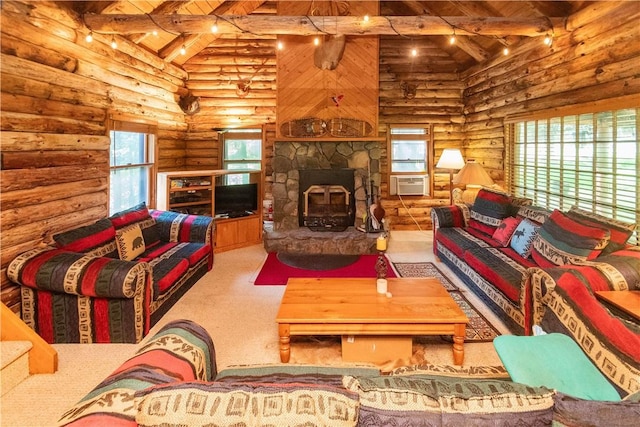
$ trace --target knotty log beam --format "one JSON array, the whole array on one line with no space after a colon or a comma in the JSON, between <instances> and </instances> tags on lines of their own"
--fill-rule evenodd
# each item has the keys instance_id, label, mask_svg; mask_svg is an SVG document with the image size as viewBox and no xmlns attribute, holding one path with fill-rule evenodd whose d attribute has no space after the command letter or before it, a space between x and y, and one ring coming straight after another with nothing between
<instances>
[{"instance_id":1,"label":"knotty log beam","mask_svg":"<svg viewBox=\"0 0 640 427\"><path fill-rule=\"evenodd\" d=\"M453 25L458 35L504 36L508 35L529 36L540 36L551 30L552 26L562 28L562 18L537 18L529 19L494 17L485 18L453 16L449 17L419 16L373 16L365 23L361 17L351 16L283 16L243 15L130 15L121 14L107 15L86 14L83 19L88 29L100 34L118 34L127 35L151 32L159 29L180 34L211 34L211 28L215 23L218 27L218 33L251 33L263 35L317 35L321 34L338 35L404 35L409 36L432 35L451 35Z\"/></svg>"}]
</instances>

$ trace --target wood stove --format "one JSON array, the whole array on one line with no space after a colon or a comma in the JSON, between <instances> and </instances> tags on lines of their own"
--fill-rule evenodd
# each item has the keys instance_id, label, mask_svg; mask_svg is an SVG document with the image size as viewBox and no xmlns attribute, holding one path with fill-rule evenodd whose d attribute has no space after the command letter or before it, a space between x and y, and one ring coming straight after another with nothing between
<instances>
[{"instance_id":1,"label":"wood stove","mask_svg":"<svg viewBox=\"0 0 640 427\"><path fill-rule=\"evenodd\" d=\"M301 225L315 231L344 231L355 223L354 186L354 169L312 169L300 170L299 219Z\"/></svg>"},{"instance_id":2,"label":"wood stove","mask_svg":"<svg viewBox=\"0 0 640 427\"><path fill-rule=\"evenodd\" d=\"M340 185L313 185L303 192L304 202L304 208L303 215L304 225L315 231L344 231L351 223L350 219L351 213L350 196L350 192Z\"/></svg>"}]
</instances>

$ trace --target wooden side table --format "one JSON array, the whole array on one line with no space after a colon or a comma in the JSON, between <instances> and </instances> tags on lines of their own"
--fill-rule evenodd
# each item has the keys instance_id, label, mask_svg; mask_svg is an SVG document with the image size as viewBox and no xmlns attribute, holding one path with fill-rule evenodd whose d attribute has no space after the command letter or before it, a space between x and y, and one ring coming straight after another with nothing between
<instances>
[{"instance_id":1,"label":"wooden side table","mask_svg":"<svg viewBox=\"0 0 640 427\"><path fill-rule=\"evenodd\" d=\"M640 321L640 291L595 291L596 297L610 304Z\"/></svg>"}]
</instances>

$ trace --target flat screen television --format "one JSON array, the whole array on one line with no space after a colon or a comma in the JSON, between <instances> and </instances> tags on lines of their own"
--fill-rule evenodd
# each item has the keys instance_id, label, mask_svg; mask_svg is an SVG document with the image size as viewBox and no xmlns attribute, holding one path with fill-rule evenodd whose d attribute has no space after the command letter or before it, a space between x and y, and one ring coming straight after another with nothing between
<instances>
[{"instance_id":1,"label":"flat screen television","mask_svg":"<svg viewBox=\"0 0 640 427\"><path fill-rule=\"evenodd\" d=\"M215 211L215 215L229 215L230 217L239 216L245 216L247 211L257 211L258 208L257 203L258 197L257 193L258 189L257 182L250 184L226 185L215 187L214 201Z\"/></svg>"}]
</instances>

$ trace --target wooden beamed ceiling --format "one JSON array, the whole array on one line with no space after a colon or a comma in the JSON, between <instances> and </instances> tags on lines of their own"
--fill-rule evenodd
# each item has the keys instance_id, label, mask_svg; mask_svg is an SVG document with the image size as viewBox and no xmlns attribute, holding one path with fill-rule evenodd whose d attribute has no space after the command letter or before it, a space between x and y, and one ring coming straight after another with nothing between
<instances>
[{"instance_id":1,"label":"wooden beamed ceiling","mask_svg":"<svg viewBox=\"0 0 640 427\"><path fill-rule=\"evenodd\" d=\"M400 44L410 43L437 46L451 58L453 65L451 71L462 71L500 53L503 48L516 43L524 37L542 36L550 32L558 33L564 31L566 19L575 12L598 3L589 1L419 1L415 0L395 1L380 1L380 15L372 18L365 27L360 17L348 15L348 1L315 0L308 16L276 16L276 1L247 0L243 1L204 0L162 1L118 0L114 1L64 1L68 6L81 15L88 29L106 38L116 34L144 47L165 60L183 66L203 51L222 45L229 51L229 41L252 40L256 43L268 42L275 48L275 34L296 34L307 35L320 33L363 34L379 34L383 37L400 39ZM347 15L323 20L322 15L337 15L341 13ZM455 29L456 45L450 45L449 40ZM212 24L218 25L219 33L211 33Z\"/></svg>"}]
</instances>

